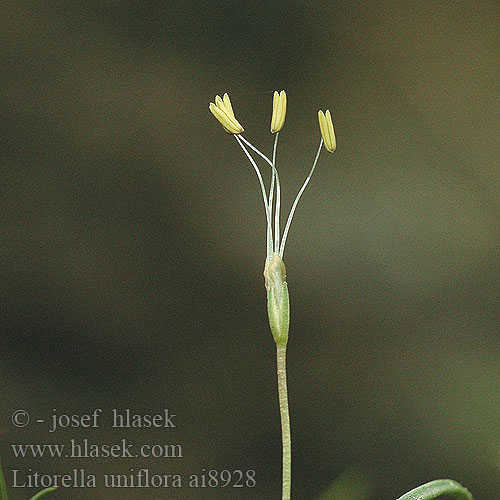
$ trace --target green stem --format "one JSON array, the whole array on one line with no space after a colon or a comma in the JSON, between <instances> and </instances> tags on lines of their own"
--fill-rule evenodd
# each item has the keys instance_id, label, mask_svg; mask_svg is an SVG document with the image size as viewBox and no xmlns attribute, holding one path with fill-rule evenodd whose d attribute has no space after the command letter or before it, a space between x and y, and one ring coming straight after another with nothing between
<instances>
[{"instance_id":1,"label":"green stem","mask_svg":"<svg viewBox=\"0 0 500 500\"><path fill-rule=\"evenodd\" d=\"M281 419L283 452L282 453L283 473L282 486L282 500L290 500L291 496L291 439L290 424L287 389L286 366L286 343L282 344L277 344L277 368L278 384L279 402Z\"/></svg>"}]
</instances>

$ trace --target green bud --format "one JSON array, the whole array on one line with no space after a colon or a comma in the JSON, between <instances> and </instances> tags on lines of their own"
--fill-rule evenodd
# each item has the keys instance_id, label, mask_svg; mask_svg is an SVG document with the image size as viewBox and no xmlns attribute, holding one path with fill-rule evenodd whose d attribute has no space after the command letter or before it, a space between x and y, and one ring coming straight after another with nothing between
<instances>
[{"instance_id":1,"label":"green bud","mask_svg":"<svg viewBox=\"0 0 500 500\"><path fill-rule=\"evenodd\" d=\"M270 326L274 339L277 345L287 345L289 329L289 298L288 289L286 281L286 271L285 266L281 258L277 253L273 253L271 260L267 259L264 270L265 284L267 292L268 310L268 314Z\"/></svg>"}]
</instances>

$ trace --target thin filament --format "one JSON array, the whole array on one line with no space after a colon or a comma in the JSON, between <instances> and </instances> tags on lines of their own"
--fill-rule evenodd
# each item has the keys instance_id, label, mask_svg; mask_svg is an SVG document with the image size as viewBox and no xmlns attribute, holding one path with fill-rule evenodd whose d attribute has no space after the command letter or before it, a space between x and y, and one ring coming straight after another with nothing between
<instances>
[{"instance_id":1,"label":"thin filament","mask_svg":"<svg viewBox=\"0 0 500 500\"><path fill-rule=\"evenodd\" d=\"M281 196L280 184L278 172L275 166L275 157L277 149L278 133L276 135L273 151L273 161L272 161L258 149L242 136L235 136L247 145L256 153L260 156L269 164L272 169L271 189L269 194L268 209L269 213L268 230L268 238L269 236L269 226L273 208L272 201L274 187L272 181L275 176L276 182L276 192L275 223L275 240L274 251L277 252L279 244L279 220ZM270 258L273 250L271 242L271 253L269 253L269 242L268 244L268 255ZM272 229L270 235L272 243Z\"/></svg>"},{"instance_id":2,"label":"thin filament","mask_svg":"<svg viewBox=\"0 0 500 500\"><path fill-rule=\"evenodd\" d=\"M241 135L238 135L238 138L251 148L251 149L264 159L271 167L273 166L272 161L265 155Z\"/></svg>"},{"instance_id":3,"label":"thin filament","mask_svg":"<svg viewBox=\"0 0 500 500\"><path fill-rule=\"evenodd\" d=\"M272 169L271 178L270 188L268 201L268 205L270 208L271 214L271 218L272 220L273 210L273 199L275 187L276 182L275 169ZM271 253L274 251L273 242L272 228L268 226L268 243L271 242L270 246L271 248ZM275 162L275 158L273 153L273 165Z\"/></svg>"},{"instance_id":4,"label":"thin filament","mask_svg":"<svg viewBox=\"0 0 500 500\"><path fill-rule=\"evenodd\" d=\"M268 202L266 190L260 170L250 154L242 142L240 136L237 134L234 135L238 143L245 153L255 170L259 181L262 192L267 222L268 231L267 232L267 250L269 259L272 255L272 234L271 217L270 208Z\"/></svg>"},{"instance_id":5,"label":"thin filament","mask_svg":"<svg viewBox=\"0 0 500 500\"><path fill-rule=\"evenodd\" d=\"M275 219L274 238L275 236L274 251L277 252L278 250L280 235L279 225L280 219L281 192L279 177L277 173L276 164L276 156L279 133L278 131L276 134L273 150L273 159L272 163L273 175L273 180L276 176L276 194ZM270 205L272 208L272 196L270 196L271 200Z\"/></svg>"},{"instance_id":6,"label":"thin filament","mask_svg":"<svg viewBox=\"0 0 500 500\"><path fill-rule=\"evenodd\" d=\"M275 173L274 169L272 169L271 182L269 195L268 204L271 208L272 210L273 205L273 201L275 182ZM275 144L275 148L273 151L273 161L272 163L274 166L275 162L275 158L276 144L278 132L276 135Z\"/></svg>"},{"instance_id":7,"label":"thin filament","mask_svg":"<svg viewBox=\"0 0 500 500\"><path fill-rule=\"evenodd\" d=\"M321 139L312 167L304 183L298 193L293 204L288 217L280 247L279 255L282 259L283 255L286 241L290 226L298 203L303 193L311 178L316 167L317 162L323 145L323 139Z\"/></svg>"}]
</instances>

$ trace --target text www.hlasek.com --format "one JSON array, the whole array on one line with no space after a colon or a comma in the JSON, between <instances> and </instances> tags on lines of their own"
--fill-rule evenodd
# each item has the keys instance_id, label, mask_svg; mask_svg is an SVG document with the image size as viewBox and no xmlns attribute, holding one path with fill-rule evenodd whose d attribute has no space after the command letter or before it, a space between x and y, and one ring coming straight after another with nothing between
<instances>
[{"instance_id":1,"label":"text www.hlasek.com","mask_svg":"<svg viewBox=\"0 0 500 500\"><path fill-rule=\"evenodd\" d=\"M100 444L92 443L87 439L78 440L74 439L70 439L68 444L11 444L13 455L17 458L24 458L28 457L41 458L133 458L141 457L146 458L183 458L182 447L180 444L144 444L137 446L132 443L127 443L126 439L121 439L119 443L111 444Z\"/></svg>"}]
</instances>

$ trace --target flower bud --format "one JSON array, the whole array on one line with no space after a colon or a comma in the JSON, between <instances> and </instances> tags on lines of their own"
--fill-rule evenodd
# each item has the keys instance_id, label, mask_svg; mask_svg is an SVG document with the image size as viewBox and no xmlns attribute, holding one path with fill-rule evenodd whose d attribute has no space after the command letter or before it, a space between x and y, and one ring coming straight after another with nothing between
<instances>
[{"instance_id":1,"label":"flower bud","mask_svg":"<svg viewBox=\"0 0 500 500\"><path fill-rule=\"evenodd\" d=\"M284 263L277 253L273 253L271 259L266 259L265 269L264 270L265 284L267 292L268 310L268 316L271 330L275 341L277 345L286 345L288 339L289 327L289 300L288 287L286 281L286 271Z\"/></svg>"}]
</instances>

